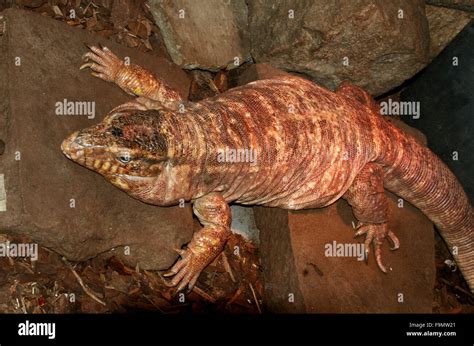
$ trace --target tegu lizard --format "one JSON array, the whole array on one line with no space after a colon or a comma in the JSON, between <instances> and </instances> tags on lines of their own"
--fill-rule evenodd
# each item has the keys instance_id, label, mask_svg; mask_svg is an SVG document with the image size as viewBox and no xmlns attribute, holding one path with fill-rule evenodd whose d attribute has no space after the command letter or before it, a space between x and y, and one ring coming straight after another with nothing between
<instances>
[{"instance_id":1,"label":"tegu lizard","mask_svg":"<svg viewBox=\"0 0 474 346\"><path fill-rule=\"evenodd\" d=\"M450 248L471 289L474 290L474 266L473 209L459 182L442 161L426 147L394 126L380 115L372 98L360 88L344 83L334 93L305 79L289 75L253 82L196 103L186 103L177 92L150 72L136 65L127 65L105 47L91 47L91 51L85 54L83 68L91 68L94 76L116 84L126 92L140 97L112 110L101 123L72 134L62 144L62 150L68 158L102 175L109 181L133 197L147 203L160 206L174 205L184 200L192 202L194 212L203 228L196 232L185 250L178 250L181 257L165 275L172 278L170 284L180 289L193 287L201 271L221 253L230 233L231 215L229 204L260 205L294 210L325 207L342 197L348 201L359 224L356 235L365 235L365 252L372 243L376 262L382 271L387 272L382 260L382 245L387 238L396 250L400 242L388 226L389 212L385 188L418 207L436 224Z\"/></svg>"}]
</instances>

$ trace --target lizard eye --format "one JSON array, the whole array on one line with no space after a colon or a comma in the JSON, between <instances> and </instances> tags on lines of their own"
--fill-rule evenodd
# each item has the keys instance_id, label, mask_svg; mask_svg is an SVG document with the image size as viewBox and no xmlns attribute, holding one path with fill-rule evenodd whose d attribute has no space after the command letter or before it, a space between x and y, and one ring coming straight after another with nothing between
<instances>
[{"instance_id":1,"label":"lizard eye","mask_svg":"<svg viewBox=\"0 0 474 346\"><path fill-rule=\"evenodd\" d=\"M130 162L131 160L131 158L129 154L127 153L123 154L120 154L118 157L118 161L122 162L120 163L125 163L125 164Z\"/></svg>"}]
</instances>

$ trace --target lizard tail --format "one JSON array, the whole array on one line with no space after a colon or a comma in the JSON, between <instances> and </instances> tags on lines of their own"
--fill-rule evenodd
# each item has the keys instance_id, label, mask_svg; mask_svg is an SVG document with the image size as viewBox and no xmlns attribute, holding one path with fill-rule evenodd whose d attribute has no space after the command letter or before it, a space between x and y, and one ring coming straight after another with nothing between
<instances>
[{"instance_id":1,"label":"lizard tail","mask_svg":"<svg viewBox=\"0 0 474 346\"><path fill-rule=\"evenodd\" d=\"M388 124L387 139L385 153L381 160L385 167L384 185L389 190L408 201L417 207L436 225L451 251L472 292L474 292L474 226L473 209L466 194L458 180L445 164L429 149L418 142L412 137L403 133L392 124Z\"/></svg>"}]
</instances>

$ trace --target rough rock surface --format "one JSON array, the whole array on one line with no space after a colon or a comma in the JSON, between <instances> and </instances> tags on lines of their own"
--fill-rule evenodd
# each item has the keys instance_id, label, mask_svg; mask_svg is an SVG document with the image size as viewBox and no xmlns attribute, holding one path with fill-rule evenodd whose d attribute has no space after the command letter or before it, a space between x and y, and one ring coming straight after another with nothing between
<instances>
[{"instance_id":1,"label":"rough rock surface","mask_svg":"<svg viewBox=\"0 0 474 346\"><path fill-rule=\"evenodd\" d=\"M247 7L244 0L223 1L217 0L196 1L186 0L177 0L173 1L163 0L150 0L149 4L156 23L159 27L169 53L175 63L187 69L195 68L206 69L215 71L224 68L232 69L237 67L250 57L250 46L246 32L247 22ZM233 63L235 58L238 58L237 64Z\"/></svg>"},{"instance_id":2,"label":"rough rock surface","mask_svg":"<svg viewBox=\"0 0 474 346\"><path fill-rule=\"evenodd\" d=\"M150 69L162 77L186 97L189 89L189 78L176 66L163 59L154 58L88 34L84 31L36 14L17 10L2 11L0 28L6 28L0 38L0 137L5 143L5 152L0 157L0 173L5 175L6 203L7 210L0 213L0 229L5 232L27 235L35 241L58 252L72 260L83 260L115 248L114 254L133 265L138 262L141 268L163 269L169 267L177 257L174 249L189 241L192 234L192 214L190 208L161 208L144 204L133 199L107 182L102 177L75 164L62 155L60 145L63 139L73 131L87 127L101 120L105 114L115 106L130 100L129 96L112 84L101 81L78 69L81 63L81 55L88 50L83 44L95 44L99 42L109 47L120 56L127 56L134 62ZM56 103L64 101L94 101L96 106L94 119L88 119L86 115L56 115ZM130 255L124 255L125 246L129 246ZM76 208L70 208L72 198Z\"/></svg>"},{"instance_id":3,"label":"rough rock surface","mask_svg":"<svg viewBox=\"0 0 474 346\"><path fill-rule=\"evenodd\" d=\"M368 265L354 257L327 257L325 253L327 244L353 244L363 242L353 238L355 231L352 225L354 218L350 207L345 201L341 200L326 208L293 212L276 209L259 207L255 209L256 224L260 230L260 250L264 279L266 307L272 312L323 313L358 313L375 312L392 313L411 312L426 313L432 311L433 289L435 276L434 255L434 229L430 221L417 209L405 202L403 208L398 208L398 202L394 195L388 193L391 213L391 228L400 239L401 247L392 253L386 245L384 249L384 262L390 270L388 274L382 273L375 263L372 248ZM294 294L294 302L289 300L290 294Z\"/></svg>"},{"instance_id":4,"label":"rough rock surface","mask_svg":"<svg viewBox=\"0 0 474 346\"><path fill-rule=\"evenodd\" d=\"M397 0L391 1L344 1L340 2L320 0L283 1L273 2L262 0L249 1L249 29L252 45L252 55L256 62L270 62L273 66L289 71L295 71L309 75L316 81L332 90L343 80L347 80L366 89L373 95L380 95L399 85L424 67L428 61L429 45L430 38L422 0L410 1ZM342 63L347 56L347 66ZM398 18L401 14L399 10L403 11L403 18Z\"/></svg>"},{"instance_id":5,"label":"rough rock surface","mask_svg":"<svg viewBox=\"0 0 474 346\"><path fill-rule=\"evenodd\" d=\"M474 1L472 0L426 0L426 3L433 5L445 7L452 8L469 11L474 11Z\"/></svg>"},{"instance_id":6,"label":"rough rock surface","mask_svg":"<svg viewBox=\"0 0 474 346\"><path fill-rule=\"evenodd\" d=\"M454 9L428 5L426 5L425 10L429 25L431 41L430 46L430 57L433 58L437 56L452 40L470 21L473 16L466 12Z\"/></svg>"}]
</instances>

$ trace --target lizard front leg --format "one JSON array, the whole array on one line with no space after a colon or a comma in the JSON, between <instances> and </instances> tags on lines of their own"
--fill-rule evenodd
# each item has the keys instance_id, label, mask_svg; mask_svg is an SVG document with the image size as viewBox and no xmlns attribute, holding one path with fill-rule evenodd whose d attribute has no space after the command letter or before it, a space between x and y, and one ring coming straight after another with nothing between
<instances>
[{"instance_id":1,"label":"lizard front leg","mask_svg":"<svg viewBox=\"0 0 474 346\"><path fill-rule=\"evenodd\" d=\"M115 83L122 89L129 94L139 96L160 102L165 106L169 107L182 100L178 92L169 86L163 81L156 77L149 71L137 65L133 64L127 65L106 47L101 48L92 46L89 51L82 56L85 62L79 69L89 68L93 71L93 75L106 81Z\"/></svg>"},{"instance_id":2,"label":"lizard front leg","mask_svg":"<svg viewBox=\"0 0 474 346\"><path fill-rule=\"evenodd\" d=\"M180 250L181 259L172 267L170 271L163 275L166 277L175 275L170 282L170 286L174 286L178 285L178 291L183 289L187 286L192 289L202 270L214 260L223 250L226 242L230 234L231 214L230 208L220 193L212 193L195 200L193 206L193 210L203 227L202 229L195 233L192 240L188 245L186 250Z\"/></svg>"},{"instance_id":3,"label":"lizard front leg","mask_svg":"<svg viewBox=\"0 0 474 346\"><path fill-rule=\"evenodd\" d=\"M387 237L392 243L392 250L398 249L399 245L399 240L389 228L388 224L389 212L388 202L385 193L383 183L383 171L381 167L374 163L369 163L361 170L343 197L352 207L355 216L359 223L358 231L355 236L366 235L365 245L366 259L372 242L374 248L376 261L379 267L383 272L387 272L382 260L382 245Z\"/></svg>"}]
</instances>

